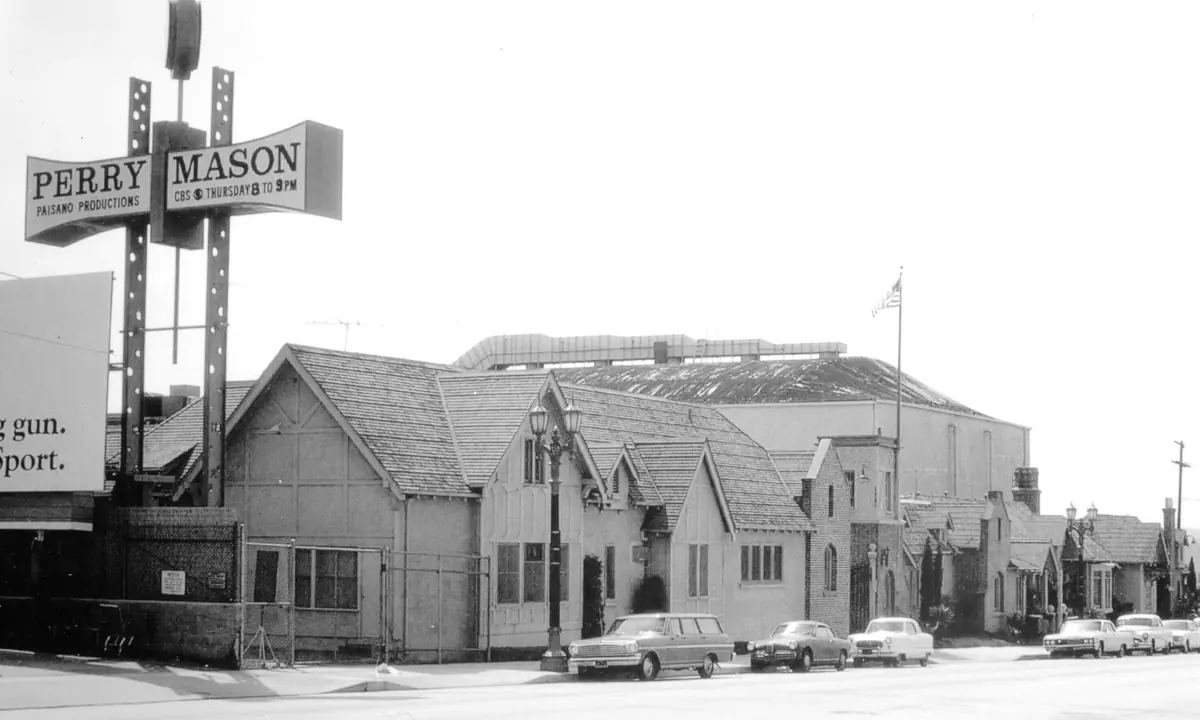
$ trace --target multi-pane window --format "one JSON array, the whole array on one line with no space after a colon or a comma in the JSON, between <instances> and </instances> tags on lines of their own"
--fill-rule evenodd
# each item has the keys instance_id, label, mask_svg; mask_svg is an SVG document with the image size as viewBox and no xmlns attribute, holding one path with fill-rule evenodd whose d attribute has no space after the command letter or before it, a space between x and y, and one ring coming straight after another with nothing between
<instances>
[{"instance_id":1,"label":"multi-pane window","mask_svg":"<svg viewBox=\"0 0 1200 720\"><path fill-rule=\"evenodd\" d=\"M1092 569L1091 604L1104 610L1111 610L1112 606L1112 574L1111 570L1105 569Z\"/></svg>"},{"instance_id":2,"label":"multi-pane window","mask_svg":"<svg viewBox=\"0 0 1200 720\"><path fill-rule=\"evenodd\" d=\"M523 466L523 478L525 483L530 484L541 484L545 482L544 475L544 460L541 456L536 439L525 439L524 443Z\"/></svg>"},{"instance_id":3,"label":"multi-pane window","mask_svg":"<svg viewBox=\"0 0 1200 720\"><path fill-rule=\"evenodd\" d=\"M303 608L326 609L358 609L358 551L298 549L296 553L296 606Z\"/></svg>"},{"instance_id":4,"label":"multi-pane window","mask_svg":"<svg viewBox=\"0 0 1200 720\"><path fill-rule=\"evenodd\" d=\"M741 549L741 582L782 582L783 566L783 546L771 545L744 545Z\"/></svg>"},{"instance_id":5,"label":"multi-pane window","mask_svg":"<svg viewBox=\"0 0 1200 720\"><path fill-rule=\"evenodd\" d=\"M616 548L612 544L605 547L604 568L605 598L609 600L616 600Z\"/></svg>"},{"instance_id":6,"label":"multi-pane window","mask_svg":"<svg viewBox=\"0 0 1200 720\"><path fill-rule=\"evenodd\" d=\"M544 602L546 598L545 585L546 573L545 550L545 543L524 543L524 561L522 574L524 590L523 595L524 602Z\"/></svg>"},{"instance_id":7,"label":"multi-pane window","mask_svg":"<svg viewBox=\"0 0 1200 720\"><path fill-rule=\"evenodd\" d=\"M826 547L824 556L825 572L825 580L824 589L830 591L836 591L838 579L837 564L837 549L831 544Z\"/></svg>"},{"instance_id":8,"label":"multi-pane window","mask_svg":"<svg viewBox=\"0 0 1200 720\"><path fill-rule=\"evenodd\" d=\"M502 543L498 545L497 572L497 602L503 604L519 603L520 599L520 576L521 564L520 545L516 543Z\"/></svg>"},{"instance_id":9,"label":"multi-pane window","mask_svg":"<svg viewBox=\"0 0 1200 720\"><path fill-rule=\"evenodd\" d=\"M688 597L708 597L708 580L709 548L708 544L690 544L688 548Z\"/></svg>"}]
</instances>

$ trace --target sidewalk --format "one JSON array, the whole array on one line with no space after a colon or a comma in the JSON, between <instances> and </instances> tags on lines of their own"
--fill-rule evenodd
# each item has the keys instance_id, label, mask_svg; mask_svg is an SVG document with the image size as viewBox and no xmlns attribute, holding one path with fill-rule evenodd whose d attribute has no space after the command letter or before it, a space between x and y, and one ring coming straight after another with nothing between
<instances>
[{"instance_id":1,"label":"sidewalk","mask_svg":"<svg viewBox=\"0 0 1200 720\"><path fill-rule=\"evenodd\" d=\"M0 710L7 710L94 705L133 704L206 699L243 699L359 692L404 691L575 682L576 675L541 672L537 662L478 663L396 666L303 664L291 669L232 671L166 665L158 663L29 653L0 649ZM974 662L1004 662L1045 657L1036 646L935 650L931 663ZM749 673L749 656L743 655L720 666L719 675Z\"/></svg>"}]
</instances>

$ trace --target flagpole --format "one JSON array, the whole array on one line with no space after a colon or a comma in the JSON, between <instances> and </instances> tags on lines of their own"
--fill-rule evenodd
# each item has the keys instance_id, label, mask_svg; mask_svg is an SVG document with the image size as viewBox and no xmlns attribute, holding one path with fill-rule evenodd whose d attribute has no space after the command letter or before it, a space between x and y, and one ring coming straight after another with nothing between
<instances>
[{"instance_id":1,"label":"flagpole","mask_svg":"<svg viewBox=\"0 0 1200 720\"><path fill-rule=\"evenodd\" d=\"M899 290L898 309L898 328L896 390L896 445L894 456L895 494L900 495L900 463L899 459L900 451L901 423L901 363L903 299L902 279L903 271L903 266L901 266L897 286ZM915 487L914 492L919 489Z\"/></svg>"}]
</instances>

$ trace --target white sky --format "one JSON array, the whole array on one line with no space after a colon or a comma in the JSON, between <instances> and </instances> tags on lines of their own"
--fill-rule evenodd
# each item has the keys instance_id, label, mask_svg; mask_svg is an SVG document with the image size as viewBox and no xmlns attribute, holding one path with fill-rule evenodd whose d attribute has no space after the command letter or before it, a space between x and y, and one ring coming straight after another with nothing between
<instances>
[{"instance_id":1,"label":"white sky","mask_svg":"<svg viewBox=\"0 0 1200 720\"><path fill-rule=\"evenodd\" d=\"M904 370L970 407L1033 428L1032 460L1041 470L1044 512L1074 504L1161 522L1162 499L1176 494L1175 439L1196 442L1195 281L1199 142L1197 3L887 2L340 2L205 0L201 64L185 92L185 119L207 130L209 69L216 64L237 72L235 142L263 136L309 118L345 130L344 221L274 214L233 220L230 379L255 379L285 341L342 348L344 328L311 322L351 321L350 349L448 363L487 335L541 331L551 335L685 333L694 337L846 342L852 353L896 362L896 312L872 319L870 310L905 266ZM109 231L64 250L22 242L25 155L72 161L122 156L128 76L154 82L153 121L175 119L175 87L164 67L167 1L11 0L0 4L0 271L25 277L115 269L120 289L123 234ZM202 337L191 331L181 339L181 363L171 366L169 333L151 336L148 391L201 381ZM151 326L171 323L173 251L157 247L150 257ZM182 323L203 323L203 257L184 255ZM1200 456L1183 493L1200 499ZM1184 502L1185 525L1200 525L1200 502Z\"/></svg>"}]
</instances>

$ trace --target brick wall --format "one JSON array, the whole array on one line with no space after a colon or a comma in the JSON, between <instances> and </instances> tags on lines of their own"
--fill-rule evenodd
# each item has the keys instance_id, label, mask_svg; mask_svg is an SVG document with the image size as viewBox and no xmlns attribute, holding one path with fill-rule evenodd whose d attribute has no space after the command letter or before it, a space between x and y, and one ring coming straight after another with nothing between
<instances>
[{"instance_id":1,"label":"brick wall","mask_svg":"<svg viewBox=\"0 0 1200 720\"><path fill-rule=\"evenodd\" d=\"M236 651L240 618L238 605L230 604L109 600L4 598L0 606L0 639L10 647L49 651L101 654L106 635L122 632L135 638L124 656L165 661L188 661L229 668L236 668Z\"/></svg>"},{"instance_id":2,"label":"brick wall","mask_svg":"<svg viewBox=\"0 0 1200 720\"><path fill-rule=\"evenodd\" d=\"M852 554L850 494L852 487L846 478L837 454L830 448L812 486L811 519L817 530L811 537L811 574L807 581L810 618L827 623L840 637L850 632L850 571ZM829 583L826 574L826 550L829 546L836 550L836 583ZM832 514L830 510L830 488L833 492Z\"/></svg>"}]
</instances>

